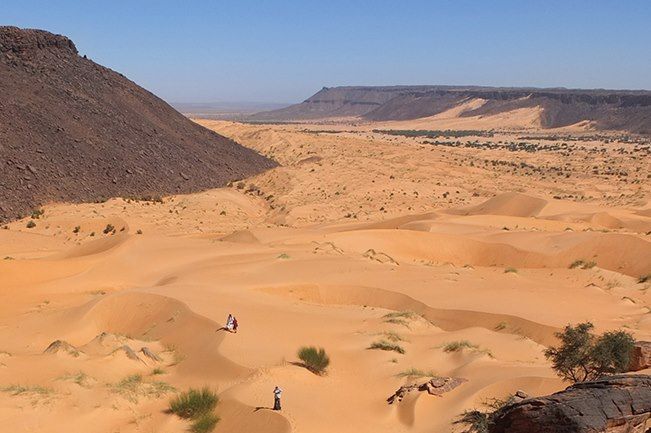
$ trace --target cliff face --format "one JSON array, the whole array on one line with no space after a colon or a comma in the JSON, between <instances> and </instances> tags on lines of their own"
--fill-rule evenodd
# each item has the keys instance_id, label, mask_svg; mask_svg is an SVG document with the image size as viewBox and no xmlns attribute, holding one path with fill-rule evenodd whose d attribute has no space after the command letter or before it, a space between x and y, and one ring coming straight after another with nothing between
<instances>
[{"instance_id":1,"label":"cliff face","mask_svg":"<svg viewBox=\"0 0 651 433\"><path fill-rule=\"evenodd\" d=\"M160 99L119 74L79 55L73 42L65 37L38 30L25 30L14 27L0 27L0 222L21 216L40 205L50 201L91 201L116 196L143 196L190 192L224 185L230 180L245 177L275 166L274 162L230 140L191 122Z\"/></svg>"},{"instance_id":2,"label":"cliff face","mask_svg":"<svg viewBox=\"0 0 651 433\"><path fill-rule=\"evenodd\" d=\"M283 121L353 117L374 121L407 120L432 116L456 107L470 100L480 99L486 102L478 108L464 111L459 115L464 117L505 113L519 108L542 107L541 124L548 128L566 126L585 120L593 121L597 129L623 130L642 133L651 133L651 91L578 90L564 89L508 88L437 86L396 86L392 87L346 87L324 88L303 102L283 109L256 114L250 119Z\"/></svg>"},{"instance_id":3,"label":"cliff face","mask_svg":"<svg viewBox=\"0 0 651 433\"><path fill-rule=\"evenodd\" d=\"M489 428L490 433L646 433L651 426L651 377L646 375L619 375L591 382L578 383L561 392L545 397L527 399L504 408L496 414L494 425Z\"/></svg>"}]
</instances>

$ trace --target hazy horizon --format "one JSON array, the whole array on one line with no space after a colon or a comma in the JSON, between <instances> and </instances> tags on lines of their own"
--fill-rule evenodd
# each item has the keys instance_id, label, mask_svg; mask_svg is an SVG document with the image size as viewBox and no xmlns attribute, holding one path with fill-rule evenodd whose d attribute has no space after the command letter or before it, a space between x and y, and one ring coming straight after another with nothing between
<instances>
[{"instance_id":1,"label":"hazy horizon","mask_svg":"<svg viewBox=\"0 0 651 433\"><path fill-rule=\"evenodd\" d=\"M502 0L488 4L469 1L413 1L398 8L391 1L273 2L218 2L198 1L182 5L172 1L116 1L109 3L62 1L53 6L44 0L28 0L4 6L1 24L43 29L71 37L82 54L119 72L171 103L275 103L288 104L302 101L324 86L445 84L514 87L549 87L651 90L651 56L647 56L650 43L651 2L636 0L616 4L583 0L572 2L550 1L537 3Z\"/></svg>"}]
</instances>

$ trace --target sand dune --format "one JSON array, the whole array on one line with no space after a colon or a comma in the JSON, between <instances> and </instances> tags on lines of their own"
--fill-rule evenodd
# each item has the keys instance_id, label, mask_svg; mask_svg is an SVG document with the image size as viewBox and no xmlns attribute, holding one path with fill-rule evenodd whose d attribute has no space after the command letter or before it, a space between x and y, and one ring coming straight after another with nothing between
<instances>
[{"instance_id":1,"label":"sand dune","mask_svg":"<svg viewBox=\"0 0 651 433\"><path fill-rule=\"evenodd\" d=\"M589 152L578 148L566 157L548 150L533 152L430 146L412 138L389 136L373 132L375 125L248 125L208 121L209 126L283 163L281 167L222 189L164 198L162 203L115 198L101 204L51 204L39 218L15 221L0 231L0 289L0 416L8 432L184 432L189 424L165 412L170 396L189 387L209 386L220 395L218 432L433 432L461 432L453 422L461 412L520 389L538 396L564 388L542 353L560 327L590 319L599 331L625 328L641 339L651 339L651 291L637 278L651 272L651 217L648 213L648 185L639 182L647 173L631 170L632 161L607 155L632 174L627 181L614 175L592 175L584 164ZM426 380L406 375L411 370L468 380L440 397L418 392L391 406L385 400L404 384ZM332 361L327 375L317 376L297 364L297 350L304 345L324 346ZM563 163L563 177L507 165L514 158L545 170ZM237 335L220 330L228 313L234 313L241 324ZM282 412L271 412L273 386L284 388ZM390 339L405 352L369 350L373 343ZM514 140L513 136L497 134L492 141ZM457 350L445 350L454 342L468 342ZM145 347L160 360L146 356Z\"/></svg>"}]
</instances>

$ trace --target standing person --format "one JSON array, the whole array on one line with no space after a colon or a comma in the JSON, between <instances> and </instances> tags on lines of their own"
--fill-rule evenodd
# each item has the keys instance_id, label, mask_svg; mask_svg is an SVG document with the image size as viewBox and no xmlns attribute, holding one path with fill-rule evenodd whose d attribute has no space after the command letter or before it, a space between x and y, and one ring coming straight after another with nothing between
<instances>
[{"instance_id":1,"label":"standing person","mask_svg":"<svg viewBox=\"0 0 651 433\"><path fill-rule=\"evenodd\" d=\"M226 324L226 329L230 332L232 332L233 328L233 322L234 318L231 313L230 315L229 313Z\"/></svg>"},{"instance_id":2,"label":"standing person","mask_svg":"<svg viewBox=\"0 0 651 433\"><path fill-rule=\"evenodd\" d=\"M238 326L238 322L236 318L237 317L233 317L233 330L236 334L237 332Z\"/></svg>"},{"instance_id":3,"label":"standing person","mask_svg":"<svg viewBox=\"0 0 651 433\"><path fill-rule=\"evenodd\" d=\"M280 389L277 385L273 391L274 395L274 405L273 410L281 410L281 399L282 389Z\"/></svg>"}]
</instances>

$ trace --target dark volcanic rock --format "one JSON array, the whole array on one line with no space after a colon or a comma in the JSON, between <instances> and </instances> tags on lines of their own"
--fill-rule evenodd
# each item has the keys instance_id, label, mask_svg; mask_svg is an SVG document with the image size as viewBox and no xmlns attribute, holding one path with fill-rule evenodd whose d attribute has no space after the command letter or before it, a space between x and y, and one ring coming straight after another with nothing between
<instances>
[{"instance_id":1,"label":"dark volcanic rock","mask_svg":"<svg viewBox=\"0 0 651 433\"><path fill-rule=\"evenodd\" d=\"M22 216L38 206L51 201L93 201L115 196L130 196L139 197L191 192L225 185L229 181L249 176L275 166L274 162L190 121L154 95L119 74L79 55L73 42L65 37L38 30L25 30L14 27L0 27L0 222Z\"/></svg>"},{"instance_id":2,"label":"dark volcanic rock","mask_svg":"<svg viewBox=\"0 0 651 433\"><path fill-rule=\"evenodd\" d=\"M578 383L550 396L528 399L505 407L496 414L494 424L490 429L490 433L645 433L651 425L651 376L643 375L619 375L591 382Z\"/></svg>"},{"instance_id":3,"label":"dark volcanic rock","mask_svg":"<svg viewBox=\"0 0 651 433\"><path fill-rule=\"evenodd\" d=\"M645 341L637 341L634 346L630 358L630 363L628 371L637 371L649 368L651 368L651 342Z\"/></svg>"},{"instance_id":4,"label":"dark volcanic rock","mask_svg":"<svg viewBox=\"0 0 651 433\"><path fill-rule=\"evenodd\" d=\"M592 121L597 129L623 130L649 134L651 130L651 91L589 90L554 88L550 89L530 88L499 88L472 86L399 86L379 87L367 86L363 87L342 87L324 88L303 102L286 108L254 114L250 119L256 121L284 121L318 119L351 116L373 121L406 120L433 116L476 98L487 101L481 107L463 112L461 116L494 115L521 108L542 107L541 123L543 127L552 128L566 126L585 120Z\"/></svg>"}]
</instances>

